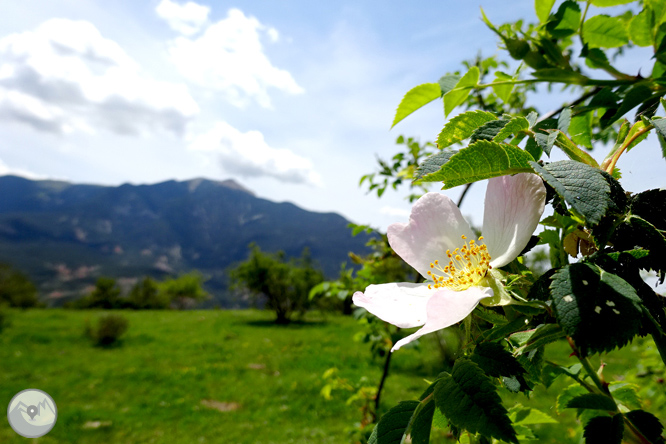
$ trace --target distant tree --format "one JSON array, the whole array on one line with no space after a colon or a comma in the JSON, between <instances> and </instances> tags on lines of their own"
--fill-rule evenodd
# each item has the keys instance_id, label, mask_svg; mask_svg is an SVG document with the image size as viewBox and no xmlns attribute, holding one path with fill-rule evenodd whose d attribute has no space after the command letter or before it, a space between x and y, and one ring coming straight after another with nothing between
<instances>
[{"instance_id":1,"label":"distant tree","mask_svg":"<svg viewBox=\"0 0 666 444\"><path fill-rule=\"evenodd\" d=\"M124 308L125 303L120 299L121 290L117 285L115 279L107 277L100 277L96 282L94 290L88 295L71 305L76 308L94 308L111 309Z\"/></svg>"},{"instance_id":2,"label":"distant tree","mask_svg":"<svg viewBox=\"0 0 666 444\"><path fill-rule=\"evenodd\" d=\"M159 283L149 277L145 277L141 281L137 282L131 290L128 297L128 302L133 308L140 309L162 309L169 308L170 301L168 295L159 291Z\"/></svg>"},{"instance_id":3,"label":"distant tree","mask_svg":"<svg viewBox=\"0 0 666 444\"><path fill-rule=\"evenodd\" d=\"M204 278L199 272L192 272L175 278L167 279L158 285L159 293L158 297L163 298L179 309L184 309L196 302L206 299L209 295L203 288L203 284Z\"/></svg>"},{"instance_id":4,"label":"distant tree","mask_svg":"<svg viewBox=\"0 0 666 444\"><path fill-rule=\"evenodd\" d=\"M249 259L230 270L231 287L237 290L246 290L255 298L264 297L266 301L266 308L274 310L276 314L276 323L281 324L289 323L294 312L303 312L308 308L309 302L308 295L311 288L323 281L324 277L322 272L315 267L308 248L304 249L300 259L287 259L285 253L281 251L273 254L262 252L257 245L251 243Z\"/></svg>"},{"instance_id":5,"label":"distant tree","mask_svg":"<svg viewBox=\"0 0 666 444\"><path fill-rule=\"evenodd\" d=\"M27 276L7 264L0 264L0 305L5 304L15 307L25 308L34 307L39 304L37 289Z\"/></svg>"}]
</instances>

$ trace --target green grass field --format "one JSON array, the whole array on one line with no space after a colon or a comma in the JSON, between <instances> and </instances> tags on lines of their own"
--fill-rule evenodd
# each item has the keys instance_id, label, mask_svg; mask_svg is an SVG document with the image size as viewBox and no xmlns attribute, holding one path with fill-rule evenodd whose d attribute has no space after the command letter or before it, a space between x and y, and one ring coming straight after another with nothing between
<instances>
[{"instance_id":1,"label":"green grass field","mask_svg":"<svg viewBox=\"0 0 666 444\"><path fill-rule=\"evenodd\" d=\"M52 310L9 311L11 325L0 334L0 405L6 406L14 394L26 388L37 388L48 392L57 402L59 417L54 429L36 443L348 443L348 429L362 416L357 408L344 404L349 393L333 391L333 399L327 401L319 394L323 385L322 374L331 367L338 367L340 376L355 382L367 374L371 386L379 381L382 361L371 359L366 345L354 342L352 338L359 329L354 319L331 315L312 315L304 322L284 327L272 324L272 313L256 311L186 311L122 312L130 321L130 327L120 346L108 349L93 347L83 333L86 319L95 320L100 312ZM436 353L429 354L407 349L395 354L383 397L382 408L386 410L401 400L414 399L426 388L425 378L431 378L439 372ZM559 418L566 426L543 426L543 442L576 442L574 412ZM532 402L522 395L507 398L508 407L517 402L527 405L533 404L556 417L555 410L549 405L566 381L560 378L545 401L536 396ZM4 418L0 423L0 443L22 443L26 440L15 434ZM630 350L614 363L612 371L620 374L633 363Z\"/></svg>"}]
</instances>

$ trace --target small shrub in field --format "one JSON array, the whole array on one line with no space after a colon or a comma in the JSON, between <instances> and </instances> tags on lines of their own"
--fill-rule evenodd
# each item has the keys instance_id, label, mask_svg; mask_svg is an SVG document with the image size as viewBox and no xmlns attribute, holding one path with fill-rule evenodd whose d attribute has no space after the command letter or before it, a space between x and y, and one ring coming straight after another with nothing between
<instances>
[{"instance_id":1,"label":"small shrub in field","mask_svg":"<svg viewBox=\"0 0 666 444\"><path fill-rule=\"evenodd\" d=\"M118 342L119 338L127 331L129 324L128 320L123 316L116 314L101 315L97 322L97 325L90 325L90 323L86 323L85 331L86 335L92 339L96 345L103 346L110 346Z\"/></svg>"}]
</instances>

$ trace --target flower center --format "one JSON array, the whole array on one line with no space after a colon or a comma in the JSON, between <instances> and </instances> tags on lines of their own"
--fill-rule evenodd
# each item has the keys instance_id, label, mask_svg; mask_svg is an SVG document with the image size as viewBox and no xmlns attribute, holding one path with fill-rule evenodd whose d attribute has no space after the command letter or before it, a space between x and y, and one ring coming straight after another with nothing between
<instances>
[{"instance_id":1,"label":"flower center","mask_svg":"<svg viewBox=\"0 0 666 444\"><path fill-rule=\"evenodd\" d=\"M437 260L430 264L431 271L427 272L428 276L433 280L433 284L428 285L428 289L437 288L447 288L456 291L462 291L474 285L486 275L487 271L491 268L490 263L491 258L487 251L487 246L484 244L477 245L473 239L468 242L466 236L462 234L463 246L452 251L447 249L446 253L449 259L448 265L443 267ZM483 241L483 236L479 236L479 241Z\"/></svg>"}]
</instances>

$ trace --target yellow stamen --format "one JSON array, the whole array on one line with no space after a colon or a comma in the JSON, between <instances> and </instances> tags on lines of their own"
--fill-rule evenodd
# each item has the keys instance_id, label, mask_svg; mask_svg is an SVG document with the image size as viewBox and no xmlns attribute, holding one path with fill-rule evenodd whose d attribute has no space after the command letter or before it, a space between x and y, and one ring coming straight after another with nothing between
<instances>
[{"instance_id":1,"label":"yellow stamen","mask_svg":"<svg viewBox=\"0 0 666 444\"><path fill-rule=\"evenodd\" d=\"M442 267L437 259L429 265L435 272L428 271L427 273L434 282L428 285L428 289L447 288L456 291L462 291L474 285L485 276L488 270L491 269L490 262L491 258L487 251L487 246L481 242L483 239L482 235L478 238L479 243L472 239L468 241L466 236L462 234L461 239L464 245L452 251L447 249L446 254L450 260L446 266Z\"/></svg>"}]
</instances>

